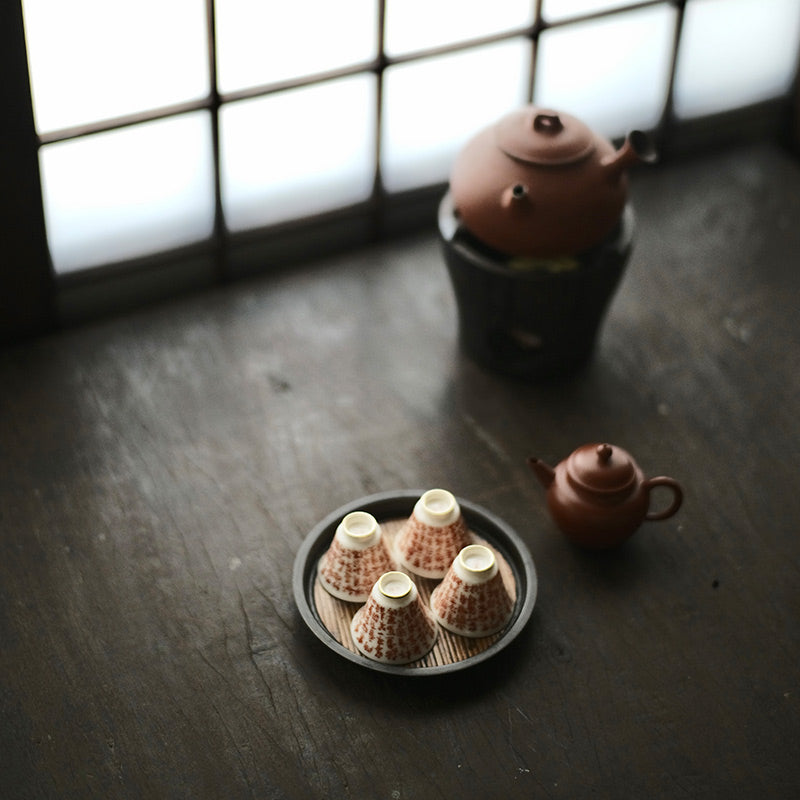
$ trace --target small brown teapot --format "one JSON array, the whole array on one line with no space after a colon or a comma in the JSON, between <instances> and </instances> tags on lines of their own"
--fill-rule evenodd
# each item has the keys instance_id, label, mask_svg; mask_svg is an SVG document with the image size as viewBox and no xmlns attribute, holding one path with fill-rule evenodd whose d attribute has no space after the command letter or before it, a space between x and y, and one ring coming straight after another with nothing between
<instances>
[{"instance_id":1,"label":"small brown teapot","mask_svg":"<svg viewBox=\"0 0 800 800\"><path fill-rule=\"evenodd\" d=\"M606 443L582 445L554 468L535 458L529 458L528 463L546 489L548 508L557 525L566 536L577 544L594 549L603 549L619 545L633 534L644 521L665 519L675 514L682 503L683 493L679 483L670 477L646 478L630 454L621 448ZM667 486L673 493L672 503L664 510L650 511L650 491L657 486Z\"/></svg>"},{"instance_id":2,"label":"small brown teapot","mask_svg":"<svg viewBox=\"0 0 800 800\"><path fill-rule=\"evenodd\" d=\"M507 115L472 138L457 155L450 177L450 191L456 214L465 228L485 244L506 255L545 258L576 255L600 243L616 227L627 200L626 168L636 163L655 161L656 153L649 137L640 131L633 131L619 150L578 119L568 114L528 105Z\"/></svg>"}]
</instances>

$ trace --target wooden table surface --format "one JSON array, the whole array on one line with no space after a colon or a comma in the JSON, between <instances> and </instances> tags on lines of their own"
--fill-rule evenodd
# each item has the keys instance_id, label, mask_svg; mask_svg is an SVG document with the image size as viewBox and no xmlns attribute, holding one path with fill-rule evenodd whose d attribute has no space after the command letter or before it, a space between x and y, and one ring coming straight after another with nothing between
<instances>
[{"instance_id":1,"label":"wooden table surface","mask_svg":"<svg viewBox=\"0 0 800 800\"><path fill-rule=\"evenodd\" d=\"M0 354L0 793L2 798L570 798L790 798L800 792L800 163L776 146L763 142L636 172L632 191L638 215L637 249L612 305L592 364L569 380L530 385L487 373L458 352L454 299L433 232L5 348ZM291 574L296 553L319 519L372 492L443 487L503 518L530 550L539 576L538 598L529 624L494 658L447 676L388 676L349 662L314 637L295 606ZM668 521L648 523L619 551L594 555L567 544L547 517L543 491L525 463L530 454L555 464L582 443L601 439L627 448L648 475L670 474L687 489L683 508Z\"/></svg>"}]
</instances>

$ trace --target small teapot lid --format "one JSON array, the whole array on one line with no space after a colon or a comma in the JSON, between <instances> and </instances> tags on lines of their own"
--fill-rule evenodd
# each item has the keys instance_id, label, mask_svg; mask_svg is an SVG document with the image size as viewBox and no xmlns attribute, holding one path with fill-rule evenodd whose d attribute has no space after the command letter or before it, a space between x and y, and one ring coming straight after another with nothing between
<instances>
[{"instance_id":1,"label":"small teapot lid","mask_svg":"<svg viewBox=\"0 0 800 800\"><path fill-rule=\"evenodd\" d=\"M568 114L531 106L510 113L499 120L495 127L496 142L499 148L510 157L528 163L546 166L566 165L585 159L596 149L595 136L587 124Z\"/></svg>"},{"instance_id":2,"label":"small teapot lid","mask_svg":"<svg viewBox=\"0 0 800 800\"><path fill-rule=\"evenodd\" d=\"M567 474L571 483L578 488L597 494L616 494L628 491L636 480L637 471L633 458L623 449L606 443L584 445L573 452L569 457L567 463Z\"/></svg>"}]
</instances>

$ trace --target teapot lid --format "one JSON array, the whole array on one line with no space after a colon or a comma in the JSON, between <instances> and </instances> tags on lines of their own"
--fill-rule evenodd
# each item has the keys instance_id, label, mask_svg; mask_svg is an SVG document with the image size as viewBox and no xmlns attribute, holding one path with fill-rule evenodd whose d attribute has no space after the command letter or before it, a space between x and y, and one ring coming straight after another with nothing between
<instances>
[{"instance_id":1,"label":"teapot lid","mask_svg":"<svg viewBox=\"0 0 800 800\"><path fill-rule=\"evenodd\" d=\"M495 126L496 143L504 153L517 160L537 165L554 166L570 164L587 158L595 149L595 136L587 124L568 114L531 106L510 113L500 119Z\"/></svg>"},{"instance_id":2,"label":"teapot lid","mask_svg":"<svg viewBox=\"0 0 800 800\"><path fill-rule=\"evenodd\" d=\"M567 473L571 482L578 487L594 493L605 494L619 493L629 489L636 479L636 468L632 457L624 449L604 443L584 445L573 452L567 462Z\"/></svg>"}]
</instances>

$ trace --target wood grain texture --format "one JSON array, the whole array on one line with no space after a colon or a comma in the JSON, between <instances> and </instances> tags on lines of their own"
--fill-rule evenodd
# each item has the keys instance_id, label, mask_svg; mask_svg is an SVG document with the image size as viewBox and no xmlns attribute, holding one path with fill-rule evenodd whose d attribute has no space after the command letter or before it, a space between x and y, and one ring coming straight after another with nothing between
<instances>
[{"instance_id":1,"label":"wood grain texture","mask_svg":"<svg viewBox=\"0 0 800 800\"><path fill-rule=\"evenodd\" d=\"M800 787L800 504L799 488L800 165L779 149L764 143L637 172L632 186L638 218L637 245L590 366L570 380L527 386L482 371L457 352L455 306L434 235L423 235L0 350L0 795L4 798L404 798L504 797L786 798ZM359 668L326 649L305 627L292 601L292 562L307 532L330 511L364 494L420 486L443 486L501 516L530 548L540 577L537 605L524 633L494 659L443 679L408 680ZM629 449L648 475L669 474L684 483L687 499L674 519L646 525L623 549L609 554L584 553L567 544L547 517L542 490L524 462L530 454L555 463L585 441L606 440Z\"/></svg>"}]
</instances>

